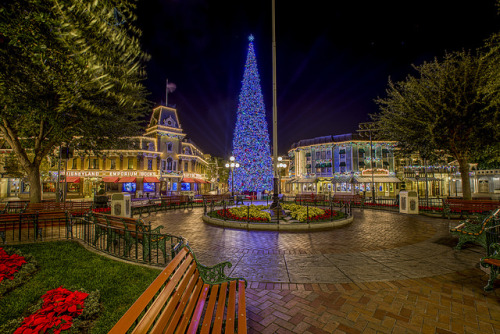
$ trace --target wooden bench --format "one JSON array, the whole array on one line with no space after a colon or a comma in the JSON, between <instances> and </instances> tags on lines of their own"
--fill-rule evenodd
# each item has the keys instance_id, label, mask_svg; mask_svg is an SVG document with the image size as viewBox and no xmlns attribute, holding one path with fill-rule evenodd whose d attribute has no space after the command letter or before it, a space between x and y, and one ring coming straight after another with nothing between
<instances>
[{"instance_id":1,"label":"wooden bench","mask_svg":"<svg viewBox=\"0 0 500 334\"><path fill-rule=\"evenodd\" d=\"M298 204L304 205L305 204L312 204L316 206L317 204L324 203L327 197L323 194L297 194L295 197L295 203Z\"/></svg>"},{"instance_id":2,"label":"wooden bench","mask_svg":"<svg viewBox=\"0 0 500 334\"><path fill-rule=\"evenodd\" d=\"M500 214L500 209L497 209L480 221L478 220L468 219L459 223L460 224L450 229L450 233L455 236L459 236L459 241L455 249L461 249L464 244L468 242L472 242L480 245L487 248L486 235L485 230L492 226L499 224Z\"/></svg>"},{"instance_id":3,"label":"wooden bench","mask_svg":"<svg viewBox=\"0 0 500 334\"><path fill-rule=\"evenodd\" d=\"M490 276L486 286L484 288L485 291L492 291L494 288L494 283L500 273L500 225L496 225L491 227L486 230L487 240L487 256L480 259L480 263L482 267L486 268L490 268Z\"/></svg>"},{"instance_id":4,"label":"wooden bench","mask_svg":"<svg viewBox=\"0 0 500 334\"><path fill-rule=\"evenodd\" d=\"M227 277L224 273L224 266L232 267L230 262L223 262L211 267L200 264L189 247L185 246L175 257L114 326L109 333L114 334L120 334L128 332L137 333L210 333L234 333L243 334L247 332L245 292L247 283L245 279Z\"/></svg>"},{"instance_id":5,"label":"wooden bench","mask_svg":"<svg viewBox=\"0 0 500 334\"><path fill-rule=\"evenodd\" d=\"M208 205L215 204L219 204L225 201L228 202L228 201L232 201L231 195L230 194L226 194L212 195L206 194L202 196L204 203L206 203Z\"/></svg>"},{"instance_id":6,"label":"wooden bench","mask_svg":"<svg viewBox=\"0 0 500 334\"><path fill-rule=\"evenodd\" d=\"M331 200L337 203L341 203L350 202L351 204L363 206L364 202L364 197L358 194L334 194Z\"/></svg>"},{"instance_id":7,"label":"wooden bench","mask_svg":"<svg viewBox=\"0 0 500 334\"><path fill-rule=\"evenodd\" d=\"M4 209L5 213L21 213L25 211L29 203L29 201L9 201L8 203L7 201L7 206L5 210Z\"/></svg>"},{"instance_id":8,"label":"wooden bench","mask_svg":"<svg viewBox=\"0 0 500 334\"><path fill-rule=\"evenodd\" d=\"M49 202L33 203L29 203L24 211L26 213L48 212L59 211L67 211L73 216L82 216L86 214L90 213L93 207L93 202L87 201L68 201L64 202Z\"/></svg>"},{"instance_id":9,"label":"wooden bench","mask_svg":"<svg viewBox=\"0 0 500 334\"><path fill-rule=\"evenodd\" d=\"M490 211L494 210L500 207L500 201L488 200L474 200L452 199L443 199L443 214L448 216L449 219L452 214L460 214L460 218L474 214L481 213L486 213Z\"/></svg>"},{"instance_id":10,"label":"wooden bench","mask_svg":"<svg viewBox=\"0 0 500 334\"><path fill-rule=\"evenodd\" d=\"M139 214L137 215L141 216L146 213L151 214L151 213L169 209L170 208L179 208L183 207L186 208L189 204L193 209L193 201L186 195L173 195L171 196L163 196L159 198L153 198L149 199L145 198L133 199L131 203L132 215Z\"/></svg>"},{"instance_id":11,"label":"wooden bench","mask_svg":"<svg viewBox=\"0 0 500 334\"><path fill-rule=\"evenodd\" d=\"M149 259L151 248L157 248L161 250L166 261L167 256L166 251L167 251L166 242L172 239L170 235L161 233L162 226L161 225L153 229L151 227L151 223L146 223L141 219L137 219L114 216L104 214L92 213L91 218L94 224L94 237L93 244L96 244L101 235L105 235L107 241L106 250L108 251L111 246L121 238L124 240L124 256L129 254L134 244L141 243L143 247L143 259Z\"/></svg>"}]
</instances>

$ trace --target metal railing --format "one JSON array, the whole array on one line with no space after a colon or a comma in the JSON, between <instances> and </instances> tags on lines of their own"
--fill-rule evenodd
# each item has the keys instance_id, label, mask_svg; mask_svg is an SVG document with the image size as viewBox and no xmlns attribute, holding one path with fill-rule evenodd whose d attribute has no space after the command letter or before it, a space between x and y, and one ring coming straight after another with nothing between
<instances>
[{"instance_id":1,"label":"metal railing","mask_svg":"<svg viewBox=\"0 0 500 334\"><path fill-rule=\"evenodd\" d=\"M118 227L95 222L87 217L73 217L69 216L56 218L37 214L9 214L0 216L0 239L3 245L56 240L78 240L97 250L119 258L135 262L161 266L167 265L187 242L186 238L165 233L150 232L149 226L143 231L136 231L122 227Z\"/></svg>"}]
</instances>

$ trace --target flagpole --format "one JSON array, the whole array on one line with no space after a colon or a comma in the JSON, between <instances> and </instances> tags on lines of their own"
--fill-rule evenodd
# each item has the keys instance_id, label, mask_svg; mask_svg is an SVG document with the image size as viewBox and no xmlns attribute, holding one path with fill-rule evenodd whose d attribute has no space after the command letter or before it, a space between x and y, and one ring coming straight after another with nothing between
<instances>
[{"instance_id":1,"label":"flagpole","mask_svg":"<svg viewBox=\"0 0 500 334\"><path fill-rule=\"evenodd\" d=\"M166 97L165 106L168 107L168 77L166 80Z\"/></svg>"}]
</instances>

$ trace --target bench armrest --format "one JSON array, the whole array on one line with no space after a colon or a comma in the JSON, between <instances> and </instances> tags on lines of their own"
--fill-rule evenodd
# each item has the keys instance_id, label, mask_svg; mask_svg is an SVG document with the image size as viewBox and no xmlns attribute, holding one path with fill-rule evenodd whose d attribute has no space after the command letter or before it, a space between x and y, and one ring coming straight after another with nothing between
<instances>
[{"instance_id":1,"label":"bench armrest","mask_svg":"<svg viewBox=\"0 0 500 334\"><path fill-rule=\"evenodd\" d=\"M200 276L205 284L213 285L220 284L224 282L243 280L245 283L245 288L247 285L247 280L241 277L230 277L225 275L224 270L225 267L231 268L232 266L231 262L225 261L217 264L213 266L206 266L200 263L199 263L190 247L187 244L186 246L190 251L193 256L197 266Z\"/></svg>"}]
</instances>

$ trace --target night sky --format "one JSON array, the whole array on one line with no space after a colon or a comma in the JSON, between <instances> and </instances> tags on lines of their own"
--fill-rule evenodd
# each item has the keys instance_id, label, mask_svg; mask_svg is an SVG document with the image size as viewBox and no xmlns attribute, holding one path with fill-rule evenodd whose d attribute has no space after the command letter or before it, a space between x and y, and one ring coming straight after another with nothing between
<instances>
[{"instance_id":1,"label":"night sky","mask_svg":"<svg viewBox=\"0 0 500 334\"><path fill-rule=\"evenodd\" d=\"M277 89L278 103L278 132L279 154L286 154L292 143L302 139L355 132L360 122L369 121L368 114L376 112L375 98L384 96L389 76L394 81L402 80L409 74L416 74L410 64L417 65L443 55L445 51L475 48L482 45L484 39L500 29L500 20L494 0L472 0L458 1L444 0L394 1L321 1L303 2L276 0ZM142 42L144 50L153 57L147 65L147 79L145 84L150 93L149 99L156 105L165 103L165 79L177 84L177 90L169 95L167 104L176 106L184 132L206 153L227 158L231 153L238 101L250 33L255 36L254 44L266 109L269 133L272 141L272 31L271 0L212 0L142 0L138 6L139 26L143 32Z\"/></svg>"}]
</instances>

